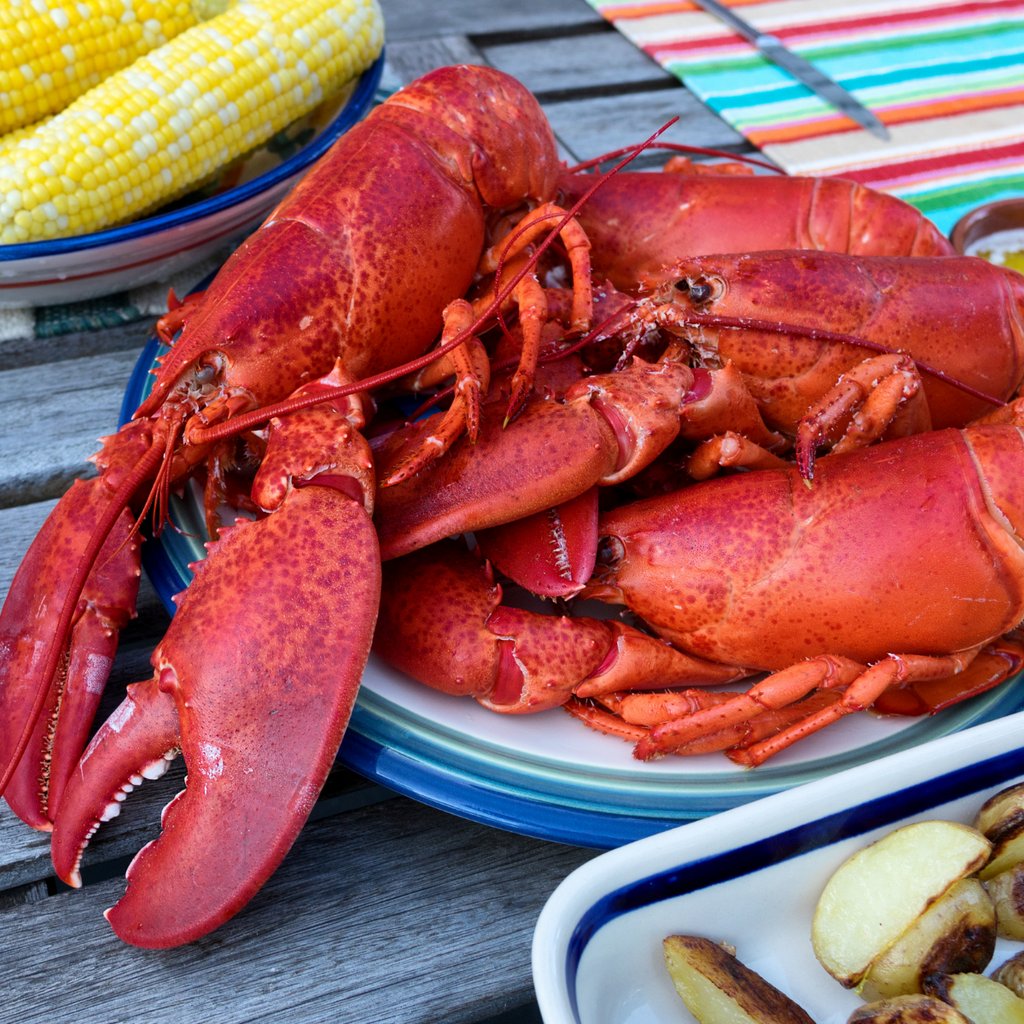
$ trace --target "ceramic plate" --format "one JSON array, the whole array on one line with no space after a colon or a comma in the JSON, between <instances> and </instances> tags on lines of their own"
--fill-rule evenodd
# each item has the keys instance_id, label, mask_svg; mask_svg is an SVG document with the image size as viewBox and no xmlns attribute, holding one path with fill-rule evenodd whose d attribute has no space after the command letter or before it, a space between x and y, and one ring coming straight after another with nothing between
<instances>
[{"instance_id":1,"label":"ceramic plate","mask_svg":"<svg viewBox=\"0 0 1024 1024\"><path fill-rule=\"evenodd\" d=\"M464 817L545 839L598 848L613 847L926 742L1018 709L1024 696L1022 677L927 719L878 719L866 714L851 715L773 759L770 764L752 772L739 768L719 754L685 758L671 757L645 764L633 760L630 745L587 729L559 709L528 716L503 716L487 711L470 699L451 697L417 684L371 655L351 724L338 756L342 762L383 785ZM173 613L172 597L192 580L188 564L206 556L201 497L197 489L172 502L172 518L182 532L166 529L157 542L143 545L143 563L165 605ZM158 349L155 339L141 356L126 392L120 420L125 422L149 390Z\"/></svg>"},{"instance_id":2,"label":"ceramic plate","mask_svg":"<svg viewBox=\"0 0 1024 1024\"><path fill-rule=\"evenodd\" d=\"M162 279L241 240L253 231L305 172L344 132L360 120L370 107L382 73L384 52L357 82L272 139L270 143L227 172L220 183L172 205L156 215L115 228L71 238L0 246L0 309L73 302L111 294Z\"/></svg>"},{"instance_id":3,"label":"ceramic plate","mask_svg":"<svg viewBox=\"0 0 1024 1024\"><path fill-rule=\"evenodd\" d=\"M533 943L533 972L538 1001L545 1024L683 1024L694 1021L675 991L663 962L661 941L671 934L699 935L736 946L739 959L799 1003L818 1024L842 1024L863 1001L829 977L813 956L809 932L816 903L831 873L852 854L900 825L934 818L970 823L979 807L992 793L1024 779L1024 713L1015 715L890 756L603 854L574 872L554 892L538 919ZM1000 939L989 972L1024 945Z\"/></svg>"}]
</instances>

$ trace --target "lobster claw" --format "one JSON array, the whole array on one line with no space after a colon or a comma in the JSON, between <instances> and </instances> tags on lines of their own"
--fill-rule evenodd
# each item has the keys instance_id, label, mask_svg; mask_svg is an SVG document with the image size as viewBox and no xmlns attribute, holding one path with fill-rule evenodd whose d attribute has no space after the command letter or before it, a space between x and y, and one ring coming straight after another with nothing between
<instances>
[{"instance_id":1,"label":"lobster claw","mask_svg":"<svg viewBox=\"0 0 1024 1024\"><path fill-rule=\"evenodd\" d=\"M29 825L48 832L66 780L84 745L117 648L119 630L134 616L140 574L139 541L132 533L133 519L127 510L120 511L80 592L74 581L75 570L86 558L95 520L111 510L111 492L100 478L77 482L49 516L16 575L0 618L0 775L11 775L4 793L11 809Z\"/></svg>"},{"instance_id":2,"label":"lobster claw","mask_svg":"<svg viewBox=\"0 0 1024 1024\"><path fill-rule=\"evenodd\" d=\"M380 586L379 554L371 521L361 505L333 486L294 488L272 516L223 530L208 559L193 566L196 574L165 637L153 655L154 679L137 687L97 734L65 791L52 842L55 869L70 884L75 884L81 853L95 829L129 788L160 769L156 762L179 743L188 769L187 788L164 810L162 835L142 850L128 869L128 893L106 915L118 936L137 947L164 948L197 939L230 918L254 895L282 860L304 824L329 771L351 713L373 633Z\"/></svg>"}]
</instances>

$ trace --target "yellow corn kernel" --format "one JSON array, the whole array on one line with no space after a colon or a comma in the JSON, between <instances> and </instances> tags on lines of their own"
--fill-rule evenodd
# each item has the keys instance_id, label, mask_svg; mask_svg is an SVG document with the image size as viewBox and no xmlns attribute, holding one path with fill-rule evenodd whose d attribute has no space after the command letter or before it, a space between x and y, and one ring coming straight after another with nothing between
<instances>
[{"instance_id":1,"label":"yellow corn kernel","mask_svg":"<svg viewBox=\"0 0 1024 1024\"><path fill-rule=\"evenodd\" d=\"M65 108L69 103L108 76L198 22L189 0L6 0L0 7L0 133L10 132Z\"/></svg>"},{"instance_id":2,"label":"yellow corn kernel","mask_svg":"<svg viewBox=\"0 0 1024 1024\"><path fill-rule=\"evenodd\" d=\"M193 188L224 164L267 141L276 132L311 109L373 63L383 44L383 22L377 0L241 0L235 7L185 31L83 94L61 113L0 138L0 238L7 244L13 233L18 241L91 232L132 218ZM141 7L143 0L116 0L122 5ZM54 0L27 0L38 7ZM179 0L162 0L165 7Z\"/></svg>"}]
</instances>

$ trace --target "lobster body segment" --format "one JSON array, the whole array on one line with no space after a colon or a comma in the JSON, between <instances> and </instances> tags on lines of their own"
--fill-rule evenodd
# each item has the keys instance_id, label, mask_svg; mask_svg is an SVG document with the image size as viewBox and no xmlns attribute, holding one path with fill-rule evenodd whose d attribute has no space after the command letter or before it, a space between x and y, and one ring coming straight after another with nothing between
<instances>
[{"instance_id":1,"label":"lobster body segment","mask_svg":"<svg viewBox=\"0 0 1024 1024\"><path fill-rule=\"evenodd\" d=\"M610 179L585 205L578 220L592 243L592 266L621 290L635 293L643 277L682 257L779 249L807 249L862 255L949 255L955 251L934 225L910 205L898 199L842 179L825 178L623 172ZM565 204L572 204L592 183L591 175L562 173L557 184Z\"/></svg>"}]
</instances>

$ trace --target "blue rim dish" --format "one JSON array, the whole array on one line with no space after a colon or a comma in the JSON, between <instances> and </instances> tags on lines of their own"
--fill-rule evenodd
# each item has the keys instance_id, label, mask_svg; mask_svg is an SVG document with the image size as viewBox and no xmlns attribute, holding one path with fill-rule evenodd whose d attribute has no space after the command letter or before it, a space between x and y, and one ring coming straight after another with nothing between
<instances>
[{"instance_id":1,"label":"blue rim dish","mask_svg":"<svg viewBox=\"0 0 1024 1024\"><path fill-rule=\"evenodd\" d=\"M118 227L73 237L0 246L0 262L44 256L57 256L139 238L191 222L248 200L301 171L320 158L339 137L361 119L372 102L382 75L385 55L383 48L376 61L361 77L352 95L334 120L307 145L277 166L246 183L181 209L151 217Z\"/></svg>"},{"instance_id":2,"label":"blue rim dish","mask_svg":"<svg viewBox=\"0 0 1024 1024\"><path fill-rule=\"evenodd\" d=\"M571 1000L578 1019L576 1000L576 976L583 951L597 931L617 917L646 906L732 880L845 839L857 837L952 800L977 793L1024 774L1024 749L1019 749L869 801L709 858L694 860L640 880L601 897L579 920L569 941L565 971Z\"/></svg>"}]
</instances>

